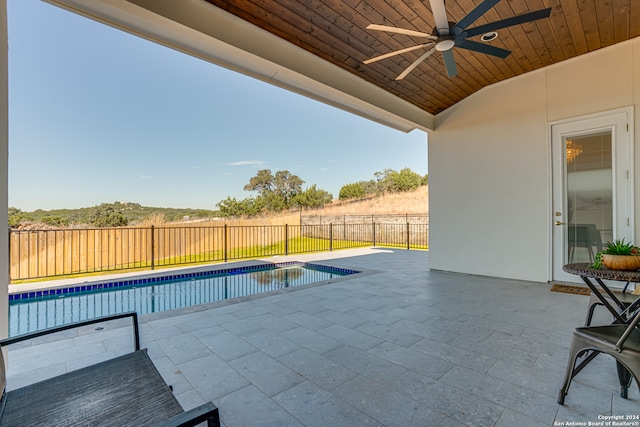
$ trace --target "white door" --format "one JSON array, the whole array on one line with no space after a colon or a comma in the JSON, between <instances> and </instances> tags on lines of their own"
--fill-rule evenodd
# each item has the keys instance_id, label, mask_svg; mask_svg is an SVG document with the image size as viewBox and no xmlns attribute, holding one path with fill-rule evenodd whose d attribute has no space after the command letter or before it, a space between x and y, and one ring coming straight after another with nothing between
<instances>
[{"instance_id":1,"label":"white door","mask_svg":"<svg viewBox=\"0 0 640 427\"><path fill-rule=\"evenodd\" d=\"M623 238L627 241L633 241L634 233L633 194L633 157L631 131L629 127L629 117L633 117L630 108L571 121L551 125L552 153L553 209L551 218L553 236L552 281L580 282L580 278L562 271L562 266L567 263L592 262L594 257L606 242Z\"/></svg>"}]
</instances>

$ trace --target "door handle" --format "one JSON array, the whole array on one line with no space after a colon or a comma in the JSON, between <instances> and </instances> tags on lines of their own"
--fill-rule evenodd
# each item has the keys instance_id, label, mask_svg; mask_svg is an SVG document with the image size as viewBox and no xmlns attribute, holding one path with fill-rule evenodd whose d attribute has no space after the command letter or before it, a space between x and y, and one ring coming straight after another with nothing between
<instances>
[{"instance_id":1,"label":"door handle","mask_svg":"<svg viewBox=\"0 0 640 427\"><path fill-rule=\"evenodd\" d=\"M559 221L555 221L554 223L556 226L563 225L566 223Z\"/></svg>"}]
</instances>

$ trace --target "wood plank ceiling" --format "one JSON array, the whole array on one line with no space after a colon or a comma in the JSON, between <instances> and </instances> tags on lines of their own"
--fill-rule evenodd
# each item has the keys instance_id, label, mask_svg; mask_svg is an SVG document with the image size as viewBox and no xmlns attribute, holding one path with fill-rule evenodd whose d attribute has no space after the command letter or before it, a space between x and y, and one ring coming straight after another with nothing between
<instances>
[{"instance_id":1,"label":"wood plank ceiling","mask_svg":"<svg viewBox=\"0 0 640 427\"><path fill-rule=\"evenodd\" d=\"M640 0L502 0L469 28L549 7L553 9L550 17L533 22L498 30L499 37L489 44L512 51L506 60L459 48L453 48L459 75L451 79L447 77L442 57L437 51L402 80L396 81L396 77L427 50L420 49L366 65L364 60L386 53L427 42L422 38L365 29L371 23L405 28L430 33L435 23L427 0L205 0L210 3L286 40L384 89L432 114L437 114L485 86L629 39L640 36ZM470 12L482 0L446 0L446 7L449 21L457 22ZM479 35L472 40L479 41Z\"/></svg>"}]
</instances>

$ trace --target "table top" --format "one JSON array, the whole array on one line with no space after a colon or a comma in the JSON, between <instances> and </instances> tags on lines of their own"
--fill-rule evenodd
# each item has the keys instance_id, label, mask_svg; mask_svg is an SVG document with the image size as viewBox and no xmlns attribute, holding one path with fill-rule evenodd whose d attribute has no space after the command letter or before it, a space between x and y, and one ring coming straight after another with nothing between
<instances>
[{"instance_id":1,"label":"table top","mask_svg":"<svg viewBox=\"0 0 640 427\"><path fill-rule=\"evenodd\" d=\"M565 265L562 267L565 272L581 276L601 279L606 280L611 280L638 283L640 282L640 271L628 271L612 270L604 267L598 269L592 268L590 263L576 263Z\"/></svg>"}]
</instances>

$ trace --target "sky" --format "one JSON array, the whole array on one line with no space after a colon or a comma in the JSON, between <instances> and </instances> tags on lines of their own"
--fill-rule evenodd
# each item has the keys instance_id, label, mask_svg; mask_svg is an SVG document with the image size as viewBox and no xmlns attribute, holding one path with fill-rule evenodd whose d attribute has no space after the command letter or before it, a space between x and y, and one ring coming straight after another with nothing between
<instances>
[{"instance_id":1,"label":"sky","mask_svg":"<svg viewBox=\"0 0 640 427\"><path fill-rule=\"evenodd\" d=\"M239 200L256 195L242 189L260 169L287 170L304 180L303 190L315 184L337 198L342 185L374 178L374 173L388 168L398 170L407 167L422 175L427 173L427 134L417 130L407 134L204 61L197 59L52 6L39 0L8 0L9 82L9 205L25 211L88 207L119 201L136 202L145 206L208 209L216 209L216 204L230 196Z\"/></svg>"}]
</instances>

